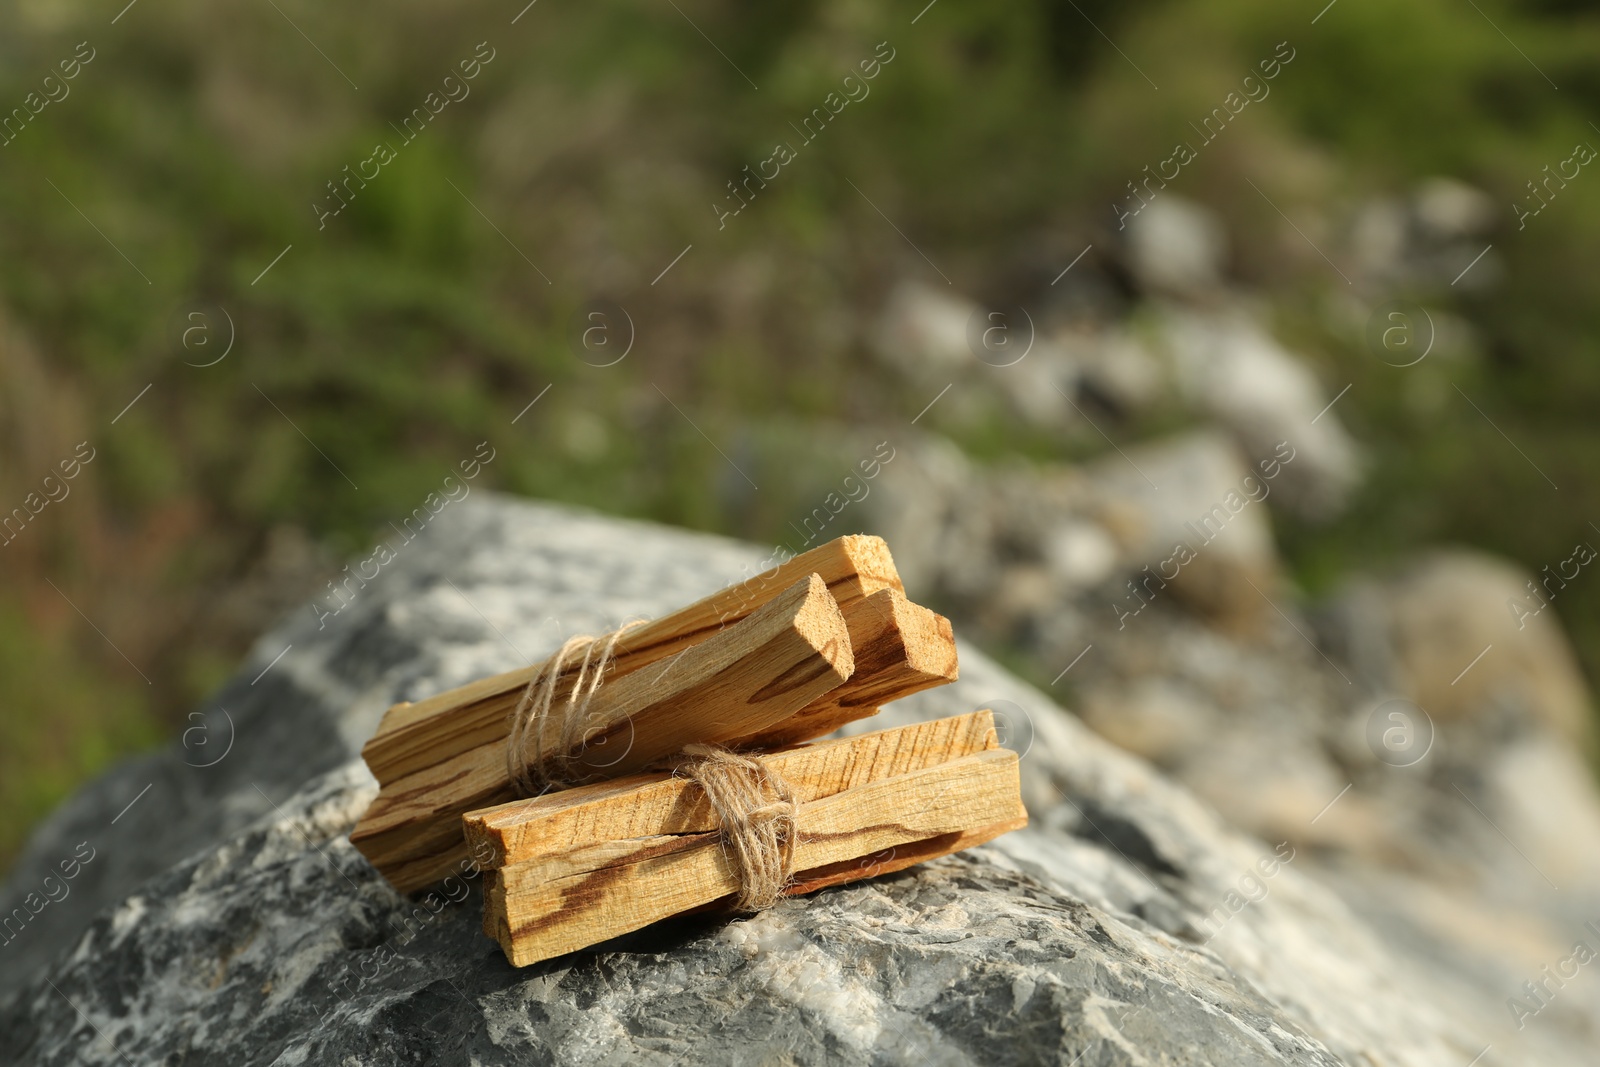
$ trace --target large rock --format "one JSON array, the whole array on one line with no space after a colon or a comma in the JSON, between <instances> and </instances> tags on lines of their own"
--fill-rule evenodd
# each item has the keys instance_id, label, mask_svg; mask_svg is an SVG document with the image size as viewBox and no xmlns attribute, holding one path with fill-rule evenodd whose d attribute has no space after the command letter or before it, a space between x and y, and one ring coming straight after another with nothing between
<instances>
[{"instance_id":1,"label":"large rock","mask_svg":"<svg viewBox=\"0 0 1600 1067\"><path fill-rule=\"evenodd\" d=\"M961 682L896 704L864 729L993 706L1020 752L1032 826L985 847L886 878L789 900L755 919L686 919L520 971L478 932L479 891L468 883L414 902L395 895L345 839L376 785L352 754L385 706L545 655L567 633L610 626L637 612L657 613L744 575L762 553L732 542L507 500L478 498L448 508L336 617L308 608L262 641L237 680L218 697L231 713L236 742L220 761L193 736L90 785L38 832L7 886L7 901L24 900L88 840L68 896L43 908L5 947L0 1042L7 1063L324 1064L674 1063L1141 1064L1369 1064L1462 1067L1492 1041L1496 1050L1484 1063L1588 1064L1592 1046L1554 1010L1508 1042L1485 1016L1503 974L1438 957L1435 942L1368 925L1315 876L1303 848L1245 837L1151 767L1119 751L969 647L963 647ZM211 718L206 744L219 743L226 719ZM1593 1004L1574 984L1562 1004ZM1370 878L1345 891L1354 900L1372 889Z\"/></svg>"},{"instance_id":2,"label":"large rock","mask_svg":"<svg viewBox=\"0 0 1600 1067\"><path fill-rule=\"evenodd\" d=\"M43 907L1 951L0 990L12 986L81 930L88 916L184 857L225 840L270 812L312 777L346 764L376 727L384 708L521 664L554 650L564 635L612 627L630 612L662 613L742 576L741 568L755 566L747 550L687 533L652 528L647 538L628 525L550 510L483 506L471 497L445 510L408 543L392 539L397 558L363 586L349 578L350 604L334 615L341 601L330 590L259 641L243 670L194 714L176 745L113 770L56 810L25 849L0 896L7 913L86 842L95 855L66 887L71 899Z\"/></svg>"}]
</instances>

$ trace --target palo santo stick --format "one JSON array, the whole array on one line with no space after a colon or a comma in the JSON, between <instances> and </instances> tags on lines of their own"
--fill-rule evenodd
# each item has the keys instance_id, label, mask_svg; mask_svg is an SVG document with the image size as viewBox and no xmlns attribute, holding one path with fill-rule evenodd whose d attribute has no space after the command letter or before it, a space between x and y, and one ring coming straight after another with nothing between
<instances>
[{"instance_id":1,"label":"palo santo stick","mask_svg":"<svg viewBox=\"0 0 1600 1067\"><path fill-rule=\"evenodd\" d=\"M558 860L564 853L588 847L590 857L628 855L634 839L715 831L717 821L702 791L685 778L654 773L634 776L469 813L462 819L471 854L490 876L486 884L493 885L494 868ZM983 711L758 755L756 759L787 782L799 803L834 795L861 784L943 764L965 756L1000 747L991 710ZM1003 826L938 838L926 846L903 846L877 858L843 864L840 871L822 870L798 873L789 893L808 892L829 885L897 870L928 858L963 849L1017 827L1008 822ZM496 938L503 895L488 891L485 897L484 932Z\"/></svg>"},{"instance_id":2,"label":"palo santo stick","mask_svg":"<svg viewBox=\"0 0 1600 1067\"><path fill-rule=\"evenodd\" d=\"M820 575L841 608L880 590L903 588L885 542L874 536L849 535L821 545L749 580L723 589L682 609L629 631L618 641L607 683L672 655L747 617L799 580L813 573ZM363 746L362 755L381 785L481 746L503 743L509 732L505 721L537 668L526 667L471 683L414 703L400 703L387 710L374 736ZM555 699L562 700L578 668L571 667Z\"/></svg>"},{"instance_id":3,"label":"palo santo stick","mask_svg":"<svg viewBox=\"0 0 1600 1067\"><path fill-rule=\"evenodd\" d=\"M612 780L469 813L462 819L467 843L480 864L490 868L543 860L581 847L655 836L715 831L717 821L701 789L685 777L653 773ZM834 795L865 783L943 764L999 745L991 711L983 711L758 755L753 757L788 783L797 801L803 803Z\"/></svg>"},{"instance_id":4,"label":"palo santo stick","mask_svg":"<svg viewBox=\"0 0 1600 1067\"><path fill-rule=\"evenodd\" d=\"M1019 805L1017 813L993 824L976 829L949 833L882 849L867 855L796 872L794 879L783 891L785 896L804 895L824 888L892 873L923 862L979 845L1027 824L1026 811ZM505 915L505 891L500 885L500 871L484 871L485 887L483 931L503 946L511 940L510 928ZM717 901L689 911L701 911L716 907Z\"/></svg>"},{"instance_id":5,"label":"palo santo stick","mask_svg":"<svg viewBox=\"0 0 1600 1067\"><path fill-rule=\"evenodd\" d=\"M843 607L857 667L850 680L784 722L728 743L734 748L772 748L822 736L848 722L875 714L879 706L920 691L955 681L958 676L957 654L953 630L948 619L907 599L899 590L885 589Z\"/></svg>"},{"instance_id":6,"label":"palo santo stick","mask_svg":"<svg viewBox=\"0 0 1600 1067\"><path fill-rule=\"evenodd\" d=\"M658 835L585 848L544 861L500 868L488 882L498 940L512 965L523 966L605 941L660 920L715 903L739 890L738 877L714 832L694 834ZM989 749L943 764L869 782L799 806L795 867L804 873L830 868L820 884L854 878L844 865L891 849L941 838L976 843L1027 822L1019 800L1018 755L1006 749ZM592 870L574 870L574 865L593 860ZM918 854L928 859L926 846Z\"/></svg>"},{"instance_id":7,"label":"palo santo stick","mask_svg":"<svg viewBox=\"0 0 1600 1067\"><path fill-rule=\"evenodd\" d=\"M654 666L606 681L594 694L587 715L592 728L577 758L578 765L602 775L628 774L693 742L725 740L783 720L851 676L853 657L844 619L821 577L814 574L798 582L750 616ZM467 811L513 799L502 739L384 785L350 837L358 849L403 893L424 887L450 874L467 854L460 818ZM546 722L545 738L552 743L561 725L554 714Z\"/></svg>"}]
</instances>

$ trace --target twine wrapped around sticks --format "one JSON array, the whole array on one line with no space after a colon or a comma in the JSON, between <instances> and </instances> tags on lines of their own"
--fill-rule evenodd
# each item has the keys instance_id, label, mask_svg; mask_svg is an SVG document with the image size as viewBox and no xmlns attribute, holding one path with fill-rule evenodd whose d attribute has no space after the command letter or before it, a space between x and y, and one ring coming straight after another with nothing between
<instances>
[{"instance_id":1,"label":"twine wrapped around sticks","mask_svg":"<svg viewBox=\"0 0 1600 1067\"><path fill-rule=\"evenodd\" d=\"M714 744L685 745L683 753L692 758L680 769L703 789L716 816L723 847L731 855L741 886L734 907L743 913L767 909L777 902L794 877L798 806L789 783L759 762Z\"/></svg>"},{"instance_id":2,"label":"twine wrapped around sticks","mask_svg":"<svg viewBox=\"0 0 1600 1067\"><path fill-rule=\"evenodd\" d=\"M578 635L567 640L556 653L538 666L510 716L511 728L505 753L508 777L520 797L531 797L576 783L577 754L589 738L591 701L615 655L616 645L623 635L649 620L635 620L604 636ZM553 708L555 693L564 669L581 655L581 662L564 703ZM546 740L548 721L553 714L561 716L555 744L547 751ZM532 752L528 751L531 736Z\"/></svg>"},{"instance_id":3,"label":"twine wrapped around sticks","mask_svg":"<svg viewBox=\"0 0 1600 1067\"><path fill-rule=\"evenodd\" d=\"M681 750L688 759L679 769L702 788L716 816L720 836L739 876L740 888L735 905L742 912L761 911L776 903L793 879L799 805L788 783L761 763L714 744L690 744ZM509 779L519 796L528 797L576 784L578 756L592 726L590 706L623 634L647 621L638 619L605 636L581 635L570 638L536 669L512 713L505 760ZM558 705L554 697L564 670L576 662L577 671L564 702ZM553 744L546 745L550 716L561 717Z\"/></svg>"}]
</instances>

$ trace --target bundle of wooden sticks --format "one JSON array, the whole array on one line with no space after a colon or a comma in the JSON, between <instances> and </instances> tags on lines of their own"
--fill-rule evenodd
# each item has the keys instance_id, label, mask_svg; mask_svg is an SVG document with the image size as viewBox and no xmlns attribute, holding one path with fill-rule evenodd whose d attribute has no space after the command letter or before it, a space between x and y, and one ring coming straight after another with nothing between
<instances>
[{"instance_id":1,"label":"bundle of wooden sticks","mask_svg":"<svg viewBox=\"0 0 1600 1067\"><path fill-rule=\"evenodd\" d=\"M389 710L362 753L381 787L350 839L401 892L416 892L475 866L485 870L485 929L519 967L604 941L670 916L711 907L759 909L777 898L895 870L973 845L1024 825L1015 754L999 747L988 711L853 738L802 745L897 698L956 679L954 635L946 619L907 600L885 543L873 536L842 537L655 621L628 625L604 638L578 638L549 660Z\"/></svg>"}]
</instances>

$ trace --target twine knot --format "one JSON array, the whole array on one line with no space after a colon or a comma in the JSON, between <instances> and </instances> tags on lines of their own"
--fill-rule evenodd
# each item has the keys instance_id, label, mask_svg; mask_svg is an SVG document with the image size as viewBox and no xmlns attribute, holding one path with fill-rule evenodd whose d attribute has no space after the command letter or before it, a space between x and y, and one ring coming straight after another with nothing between
<instances>
[{"instance_id":1,"label":"twine knot","mask_svg":"<svg viewBox=\"0 0 1600 1067\"><path fill-rule=\"evenodd\" d=\"M522 798L577 784L577 757L589 740L591 725L590 705L605 673L614 662L616 646L622 636L648 620L635 620L604 636L580 635L568 639L558 651L538 666L510 716L511 726L506 751L507 773L513 787ZM563 671L581 655L581 661L564 703L553 710L555 694ZM554 745L547 745L549 720L553 714L561 718Z\"/></svg>"},{"instance_id":2,"label":"twine knot","mask_svg":"<svg viewBox=\"0 0 1600 1067\"><path fill-rule=\"evenodd\" d=\"M687 777L701 786L717 818L719 834L726 853L730 854L741 885L735 904L737 911L752 912L768 909L779 900L793 878L797 830L798 804L787 781L759 762L714 744L691 744L681 750L691 759L681 768Z\"/></svg>"}]
</instances>

